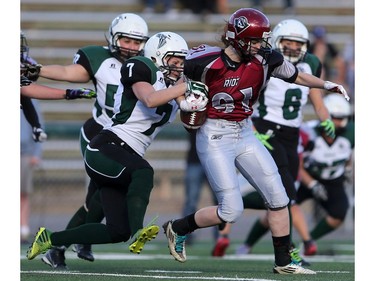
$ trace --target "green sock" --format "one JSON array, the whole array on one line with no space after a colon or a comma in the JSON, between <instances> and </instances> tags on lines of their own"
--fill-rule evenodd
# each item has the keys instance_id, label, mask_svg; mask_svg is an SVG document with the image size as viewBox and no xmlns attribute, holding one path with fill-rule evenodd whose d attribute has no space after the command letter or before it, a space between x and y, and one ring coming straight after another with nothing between
<instances>
[{"instance_id":1,"label":"green sock","mask_svg":"<svg viewBox=\"0 0 375 281\"><path fill-rule=\"evenodd\" d=\"M132 181L128 188L127 200L128 210L129 223L131 230L132 237L137 231L143 227L144 218L149 201L149 198L154 184L153 179L154 172L150 169L141 169L132 173Z\"/></svg>"},{"instance_id":2,"label":"green sock","mask_svg":"<svg viewBox=\"0 0 375 281\"><path fill-rule=\"evenodd\" d=\"M315 227L311 232L310 234L312 239L315 240L316 240L335 230L335 228L331 227L327 222L325 218L323 218Z\"/></svg>"},{"instance_id":3,"label":"green sock","mask_svg":"<svg viewBox=\"0 0 375 281\"><path fill-rule=\"evenodd\" d=\"M109 232L106 225L99 223L93 223L89 224L84 224L80 226L62 231L58 232L51 233L51 239L52 245L57 246L76 244L102 244L113 243Z\"/></svg>"},{"instance_id":4,"label":"green sock","mask_svg":"<svg viewBox=\"0 0 375 281\"><path fill-rule=\"evenodd\" d=\"M266 227L264 227L261 223L259 218L254 224L248 235L247 239L245 241L246 245L250 246L251 247L270 229Z\"/></svg>"},{"instance_id":5,"label":"green sock","mask_svg":"<svg viewBox=\"0 0 375 281\"><path fill-rule=\"evenodd\" d=\"M67 229L73 228L81 225L85 223L85 221L87 213L86 208L85 210L84 206L81 206L76 212L70 220L66 228Z\"/></svg>"}]
</instances>

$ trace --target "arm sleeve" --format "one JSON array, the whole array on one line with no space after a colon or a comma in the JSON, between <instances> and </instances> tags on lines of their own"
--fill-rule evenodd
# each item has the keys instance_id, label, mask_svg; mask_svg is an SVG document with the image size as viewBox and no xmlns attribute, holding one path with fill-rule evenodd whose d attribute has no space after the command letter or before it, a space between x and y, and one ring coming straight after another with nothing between
<instances>
[{"instance_id":1,"label":"arm sleeve","mask_svg":"<svg viewBox=\"0 0 375 281\"><path fill-rule=\"evenodd\" d=\"M280 66L276 67L272 73L272 76L279 78L289 83L293 83L296 79L298 75L298 70L295 65L285 60L284 61Z\"/></svg>"},{"instance_id":2,"label":"arm sleeve","mask_svg":"<svg viewBox=\"0 0 375 281\"><path fill-rule=\"evenodd\" d=\"M24 113L26 119L31 126L32 127L41 127L38 114L33 104L31 99L28 97L22 96L21 94L21 103L22 109Z\"/></svg>"}]
</instances>

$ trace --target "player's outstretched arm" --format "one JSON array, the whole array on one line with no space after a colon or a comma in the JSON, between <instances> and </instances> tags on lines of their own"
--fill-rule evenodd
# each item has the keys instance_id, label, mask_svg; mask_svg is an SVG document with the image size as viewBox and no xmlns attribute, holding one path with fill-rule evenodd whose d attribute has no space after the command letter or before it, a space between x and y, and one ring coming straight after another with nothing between
<instances>
[{"instance_id":1,"label":"player's outstretched arm","mask_svg":"<svg viewBox=\"0 0 375 281\"><path fill-rule=\"evenodd\" d=\"M28 86L21 87L21 94L28 97L37 99L46 100L50 100L69 99L67 100L82 98L88 99L95 98L97 94L93 90L85 88L71 89L66 89L68 90L62 89L54 88L47 86L33 83Z\"/></svg>"},{"instance_id":2,"label":"player's outstretched arm","mask_svg":"<svg viewBox=\"0 0 375 281\"><path fill-rule=\"evenodd\" d=\"M325 81L317 77L310 74L306 73L299 72L298 75L297 79L295 81L296 84L303 85L312 88L317 88L324 89L330 92L333 92L338 93L343 95L347 101L351 100L345 89L343 86L329 81Z\"/></svg>"}]
</instances>

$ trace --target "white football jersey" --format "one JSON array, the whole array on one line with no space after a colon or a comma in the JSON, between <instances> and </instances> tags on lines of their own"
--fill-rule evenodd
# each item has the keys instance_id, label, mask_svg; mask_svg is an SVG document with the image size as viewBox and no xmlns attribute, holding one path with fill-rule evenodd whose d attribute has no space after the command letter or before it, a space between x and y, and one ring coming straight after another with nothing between
<instances>
[{"instance_id":1,"label":"white football jersey","mask_svg":"<svg viewBox=\"0 0 375 281\"><path fill-rule=\"evenodd\" d=\"M145 81L151 84L156 91L166 88L164 76L161 72L150 59L143 57L133 57L126 61L121 71L122 81L119 86L115 95L114 115L112 119L113 124L109 123L103 128L113 132L124 141L138 154L143 157L147 149L155 137L162 129L166 125L174 121L179 107L176 101L172 100L165 104L154 108L149 108L136 98L132 90L131 85L140 81Z\"/></svg>"},{"instance_id":2,"label":"white football jersey","mask_svg":"<svg viewBox=\"0 0 375 281\"><path fill-rule=\"evenodd\" d=\"M111 122L111 117L113 116L114 96L120 83L121 74L120 72L122 63L113 56L106 46L88 46L83 48L79 49L74 59L74 63L82 65L88 72L95 86L97 95L92 111L92 115L96 122L103 126L109 122Z\"/></svg>"},{"instance_id":3,"label":"white football jersey","mask_svg":"<svg viewBox=\"0 0 375 281\"><path fill-rule=\"evenodd\" d=\"M297 128L301 126L303 119L303 113L302 111L308 100L309 91L309 87L289 83L277 78L271 77L264 92L260 96L255 108L253 116L258 117L271 122L291 127ZM300 72L316 75L313 72L313 65L317 65L316 58L308 54L305 56L309 59L298 62L296 66Z\"/></svg>"},{"instance_id":4,"label":"white football jersey","mask_svg":"<svg viewBox=\"0 0 375 281\"><path fill-rule=\"evenodd\" d=\"M353 152L354 130L350 122L345 133L338 133L333 143L332 144L328 144L318 131L319 121L314 120L303 123L307 125L303 126L303 130L308 134L309 140L314 142L313 150L304 152L304 164L305 168L310 174L316 178L326 180L332 180L342 176L345 172L345 168L347 161L349 161Z\"/></svg>"},{"instance_id":5,"label":"white football jersey","mask_svg":"<svg viewBox=\"0 0 375 281\"><path fill-rule=\"evenodd\" d=\"M111 121L113 115L114 95L119 85L121 76L120 71L122 65L116 58L112 57L104 60L98 69L96 74L97 80L97 96L95 106L93 107L92 114L97 123L102 125L106 124Z\"/></svg>"}]
</instances>

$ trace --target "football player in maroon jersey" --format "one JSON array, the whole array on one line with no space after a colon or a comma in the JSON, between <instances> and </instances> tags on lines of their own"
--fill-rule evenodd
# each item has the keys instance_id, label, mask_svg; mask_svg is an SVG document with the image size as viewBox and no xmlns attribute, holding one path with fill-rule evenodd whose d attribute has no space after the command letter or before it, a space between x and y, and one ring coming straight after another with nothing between
<instances>
[{"instance_id":1,"label":"football player in maroon jersey","mask_svg":"<svg viewBox=\"0 0 375 281\"><path fill-rule=\"evenodd\" d=\"M185 61L184 73L188 78L205 83L209 89L209 101L207 105L207 121L197 130L197 151L209 182L218 200L218 206L205 207L183 218L167 221L163 226L172 256L179 262L186 262L185 240L187 235L197 229L234 222L240 217L244 209L237 176L237 170L255 187L262 196L268 209L268 219L272 235L275 258L274 272L282 274L315 274L316 272L305 268L292 261L289 251L290 247L289 212L287 207L289 200L274 161L267 149L254 135L251 117L255 103L271 76L293 83L340 93L348 98L345 90L342 86L299 71L293 64L286 60L281 53L272 50L269 40L271 36L269 19L261 12L251 8L242 8L233 13L226 24L222 38L225 48L204 45L191 49Z\"/></svg>"}]
</instances>

